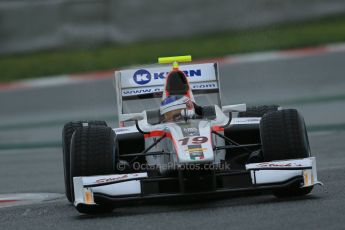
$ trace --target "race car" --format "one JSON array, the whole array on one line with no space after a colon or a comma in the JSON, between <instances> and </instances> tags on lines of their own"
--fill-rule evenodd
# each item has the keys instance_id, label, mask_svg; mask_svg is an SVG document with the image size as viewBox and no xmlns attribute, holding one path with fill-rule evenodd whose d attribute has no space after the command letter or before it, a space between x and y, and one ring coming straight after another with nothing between
<instances>
[{"instance_id":1,"label":"race car","mask_svg":"<svg viewBox=\"0 0 345 230\"><path fill-rule=\"evenodd\" d=\"M119 128L108 127L105 121L78 121L65 124L62 134L64 177L67 199L82 213L90 213L112 211L114 207L152 200L163 200L175 198L190 198L216 196L229 196L233 193L243 193L249 191L257 191L271 193L278 197L286 197L308 195L316 184L322 184L317 180L316 161L311 154L305 122L301 114L296 109L284 109L276 105L251 106L247 108L246 104L222 105L221 94L218 63L180 64L191 61L191 56L158 58L161 66L152 66L116 71L114 81L117 97L117 105Z\"/></svg>"}]
</instances>

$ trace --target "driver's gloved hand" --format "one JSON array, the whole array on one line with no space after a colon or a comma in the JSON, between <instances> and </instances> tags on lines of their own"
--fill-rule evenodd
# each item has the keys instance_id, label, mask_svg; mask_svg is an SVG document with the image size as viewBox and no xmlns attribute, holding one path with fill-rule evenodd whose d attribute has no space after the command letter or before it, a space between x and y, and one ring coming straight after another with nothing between
<instances>
[{"instance_id":1,"label":"driver's gloved hand","mask_svg":"<svg viewBox=\"0 0 345 230\"><path fill-rule=\"evenodd\" d=\"M196 114L195 114L194 110L183 109L181 112L181 116L189 119L194 119L196 118Z\"/></svg>"}]
</instances>

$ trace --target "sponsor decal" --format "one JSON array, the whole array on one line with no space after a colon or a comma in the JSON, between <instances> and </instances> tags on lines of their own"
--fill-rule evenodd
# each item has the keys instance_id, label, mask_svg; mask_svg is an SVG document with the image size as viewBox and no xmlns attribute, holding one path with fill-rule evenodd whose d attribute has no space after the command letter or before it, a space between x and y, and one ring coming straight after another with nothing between
<instances>
[{"instance_id":1,"label":"sponsor decal","mask_svg":"<svg viewBox=\"0 0 345 230\"><path fill-rule=\"evenodd\" d=\"M145 85L149 83L150 81L154 80L158 80L165 79L165 77L170 73L168 72L158 72L152 73L147 70L143 69L138 69L133 75L133 79L135 83L141 85ZM201 69L190 69L192 70L187 70L183 71L186 75L188 77L201 77L202 75Z\"/></svg>"},{"instance_id":2,"label":"sponsor decal","mask_svg":"<svg viewBox=\"0 0 345 230\"><path fill-rule=\"evenodd\" d=\"M186 151L190 152L194 152L207 151L207 148L194 148L192 149L186 149Z\"/></svg>"},{"instance_id":3,"label":"sponsor decal","mask_svg":"<svg viewBox=\"0 0 345 230\"><path fill-rule=\"evenodd\" d=\"M255 119L247 119L241 122L257 122L259 120L257 119L253 118Z\"/></svg>"},{"instance_id":4,"label":"sponsor decal","mask_svg":"<svg viewBox=\"0 0 345 230\"><path fill-rule=\"evenodd\" d=\"M128 126L126 127L115 128L112 130L114 130L116 134L132 133L137 132L137 130L135 126Z\"/></svg>"},{"instance_id":5,"label":"sponsor decal","mask_svg":"<svg viewBox=\"0 0 345 230\"><path fill-rule=\"evenodd\" d=\"M103 178L96 180L96 183L99 184L112 182L124 180L128 179L128 175L126 174L116 177L104 178ZM137 177L138 175L139 174L134 174L133 177Z\"/></svg>"},{"instance_id":6,"label":"sponsor decal","mask_svg":"<svg viewBox=\"0 0 345 230\"><path fill-rule=\"evenodd\" d=\"M182 71L187 75L185 76L190 77L199 76L200 78L201 74L201 69L195 69L197 70L192 70Z\"/></svg>"},{"instance_id":7,"label":"sponsor decal","mask_svg":"<svg viewBox=\"0 0 345 230\"><path fill-rule=\"evenodd\" d=\"M140 85L144 85L150 82L151 80L151 73L148 71L144 69L139 69L141 70L138 70L134 73L133 78L134 82Z\"/></svg>"},{"instance_id":8,"label":"sponsor decal","mask_svg":"<svg viewBox=\"0 0 345 230\"><path fill-rule=\"evenodd\" d=\"M127 97L125 96L141 95L145 94L158 93L163 92L163 88L165 87L161 86L154 87L146 86L148 87L140 88L135 88L123 89L122 94L122 96ZM202 90L213 89L217 89L218 87L216 83L191 83L191 86L192 90ZM147 78L139 77L135 77L136 80L133 81L137 81L141 83L141 85L144 85L142 80L144 79L145 80ZM138 84L140 83L135 82Z\"/></svg>"},{"instance_id":9,"label":"sponsor decal","mask_svg":"<svg viewBox=\"0 0 345 230\"><path fill-rule=\"evenodd\" d=\"M198 132L198 128L194 127L185 127L187 128L183 128L183 131L187 133L194 132Z\"/></svg>"},{"instance_id":10,"label":"sponsor decal","mask_svg":"<svg viewBox=\"0 0 345 230\"><path fill-rule=\"evenodd\" d=\"M270 162L266 162L264 163L260 163L259 162L258 167L303 167L303 165L302 164L294 163L276 163Z\"/></svg>"},{"instance_id":11,"label":"sponsor decal","mask_svg":"<svg viewBox=\"0 0 345 230\"><path fill-rule=\"evenodd\" d=\"M194 127L186 127L182 128L183 135L186 136L196 136L200 135L198 128Z\"/></svg>"},{"instance_id":12,"label":"sponsor decal","mask_svg":"<svg viewBox=\"0 0 345 230\"><path fill-rule=\"evenodd\" d=\"M129 129L125 128L119 128L114 131L117 133L129 131Z\"/></svg>"},{"instance_id":13,"label":"sponsor decal","mask_svg":"<svg viewBox=\"0 0 345 230\"><path fill-rule=\"evenodd\" d=\"M215 83L204 83L202 84L195 84L191 86L192 90L205 89L213 89L218 88L217 84Z\"/></svg>"},{"instance_id":14,"label":"sponsor decal","mask_svg":"<svg viewBox=\"0 0 345 230\"><path fill-rule=\"evenodd\" d=\"M122 91L122 96L127 96L138 95L154 93L158 93L163 91L163 87L156 87L152 88L153 87L149 88L145 88L131 89L127 89Z\"/></svg>"},{"instance_id":15,"label":"sponsor decal","mask_svg":"<svg viewBox=\"0 0 345 230\"><path fill-rule=\"evenodd\" d=\"M196 160L197 158L202 159L204 159L204 155L203 152L204 148L199 144L200 145L188 145L187 153L188 151L191 159L192 160Z\"/></svg>"},{"instance_id":16,"label":"sponsor decal","mask_svg":"<svg viewBox=\"0 0 345 230\"><path fill-rule=\"evenodd\" d=\"M260 122L261 118L235 118L234 120L233 118L233 123L236 124L256 124Z\"/></svg>"}]
</instances>

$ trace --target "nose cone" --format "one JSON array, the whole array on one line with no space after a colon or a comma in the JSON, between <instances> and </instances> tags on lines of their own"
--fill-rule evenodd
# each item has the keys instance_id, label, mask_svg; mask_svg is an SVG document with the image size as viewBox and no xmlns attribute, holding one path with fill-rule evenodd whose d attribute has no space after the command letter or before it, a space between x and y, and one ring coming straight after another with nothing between
<instances>
[{"instance_id":1,"label":"nose cone","mask_svg":"<svg viewBox=\"0 0 345 230\"><path fill-rule=\"evenodd\" d=\"M210 131L211 127L209 121L197 120L191 120L188 124L184 123L170 123L167 127L169 130L177 156L178 163L184 164L195 163L202 163L213 162L215 158Z\"/></svg>"}]
</instances>

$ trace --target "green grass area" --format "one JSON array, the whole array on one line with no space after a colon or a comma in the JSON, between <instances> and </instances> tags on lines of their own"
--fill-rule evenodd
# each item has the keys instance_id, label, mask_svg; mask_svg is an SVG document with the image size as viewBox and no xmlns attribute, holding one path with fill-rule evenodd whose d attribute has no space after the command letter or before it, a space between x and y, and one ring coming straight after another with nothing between
<instances>
[{"instance_id":1,"label":"green grass area","mask_svg":"<svg viewBox=\"0 0 345 230\"><path fill-rule=\"evenodd\" d=\"M134 64L143 64L156 62L158 56L166 56L191 54L194 59L203 58L216 57L229 54L249 52L267 50L291 48L305 46L312 46L327 43L345 41L345 14L311 21L272 26L261 28L243 30L217 34L184 38L146 42L124 45L111 44L96 48L77 50L55 50L36 53L24 54L0 57L0 81L7 81L51 75L99 70L112 69Z\"/></svg>"}]
</instances>

